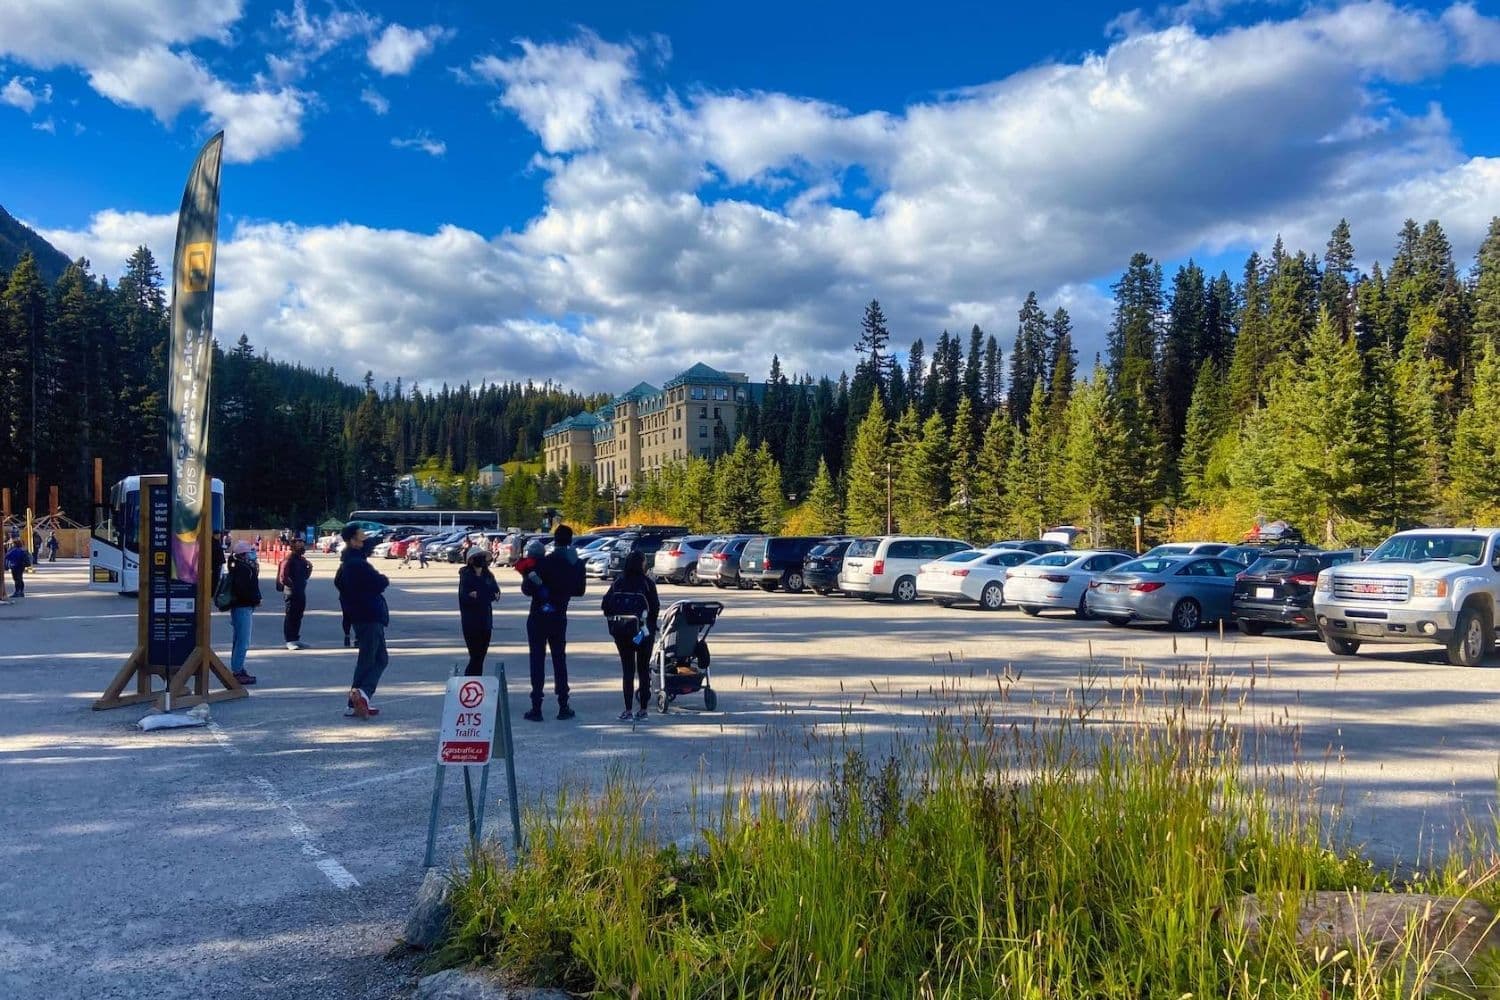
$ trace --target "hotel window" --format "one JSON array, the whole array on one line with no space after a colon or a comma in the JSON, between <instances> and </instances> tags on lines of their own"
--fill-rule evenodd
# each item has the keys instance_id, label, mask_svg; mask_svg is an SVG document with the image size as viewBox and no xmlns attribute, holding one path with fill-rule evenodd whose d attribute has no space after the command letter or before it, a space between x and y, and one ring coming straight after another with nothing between
<instances>
[{"instance_id":1,"label":"hotel window","mask_svg":"<svg viewBox=\"0 0 1500 1000\"><path fill-rule=\"evenodd\" d=\"M700 439L706 439L708 436L708 429L706 425L702 425L700 424L698 428L698 435Z\"/></svg>"},{"instance_id":2,"label":"hotel window","mask_svg":"<svg viewBox=\"0 0 1500 1000\"><path fill-rule=\"evenodd\" d=\"M716 420L720 418L720 408L716 406L713 409L713 416Z\"/></svg>"},{"instance_id":3,"label":"hotel window","mask_svg":"<svg viewBox=\"0 0 1500 1000\"><path fill-rule=\"evenodd\" d=\"M714 389L713 398L717 401L726 401L730 398L728 389L724 387L718 387Z\"/></svg>"},{"instance_id":4,"label":"hotel window","mask_svg":"<svg viewBox=\"0 0 1500 1000\"><path fill-rule=\"evenodd\" d=\"M699 406L699 419L706 419L708 415L708 406Z\"/></svg>"},{"instance_id":5,"label":"hotel window","mask_svg":"<svg viewBox=\"0 0 1500 1000\"><path fill-rule=\"evenodd\" d=\"M694 400L704 400L708 399L707 388L699 386L693 386L690 390L690 398Z\"/></svg>"}]
</instances>

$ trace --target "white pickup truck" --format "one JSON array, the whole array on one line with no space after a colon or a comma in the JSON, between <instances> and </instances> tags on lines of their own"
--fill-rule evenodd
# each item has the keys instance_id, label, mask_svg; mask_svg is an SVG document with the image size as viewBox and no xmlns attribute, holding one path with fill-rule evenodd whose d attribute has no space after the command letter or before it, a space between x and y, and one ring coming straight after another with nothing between
<instances>
[{"instance_id":1,"label":"white pickup truck","mask_svg":"<svg viewBox=\"0 0 1500 1000\"><path fill-rule=\"evenodd\" d=\"M1363 642L1400 643L1433 643L1446 646L1449 661L1455 665L1478 666L1495 645L1497 610L1500 606L1500 529L1420 529L1393 534L1363 562L1348 563L1323 570L1318 576L1313 606L1318 629L1332 653L1353 656Z\"/></svg>"}]
</instances>

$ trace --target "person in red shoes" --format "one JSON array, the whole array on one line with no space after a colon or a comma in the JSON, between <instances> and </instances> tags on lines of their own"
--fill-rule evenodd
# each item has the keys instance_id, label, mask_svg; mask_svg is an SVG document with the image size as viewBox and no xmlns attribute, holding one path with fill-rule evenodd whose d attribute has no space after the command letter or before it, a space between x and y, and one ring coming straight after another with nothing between
<instances>
[{"instance_id":1,"label":"person in red shoes","mask_svg":"<svg viewBox=\"0 0 1500 1000\"><path fill-rule=\"evenodd\" d=\"M357 525L348 525L342 533L345 541L337 583L339 590L341 609L352 627L358 644L358 654L351 688L349 692L347 716L367 718L380 714L372 700L380 679L389 662L385 639L385 629L389 621L389 613L384 593L389 583L388 578L376 570L369 562L365 533Z\"/></svg>"}]
</instances>

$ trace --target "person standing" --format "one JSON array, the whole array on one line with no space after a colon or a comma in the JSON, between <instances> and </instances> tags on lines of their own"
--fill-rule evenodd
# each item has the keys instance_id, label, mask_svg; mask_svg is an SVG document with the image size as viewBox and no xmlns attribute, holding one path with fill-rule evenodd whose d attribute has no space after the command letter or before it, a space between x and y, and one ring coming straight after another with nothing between
<instances>
[{"instance_id":1,"label":"person standing","mask_svg":"<svg viewBox=\"0 0 1500 1000\"><path fill-rule=\"evenodd\" d=\"M230 600L229 606L232 628L231 672L242 685L254 685L258 679L246 671L246 661L252 638L253 612L262 600L258 579L259 570L256 549L248 543L243 541L235 544L228 561Z\"/></svg>"},{"instance_id":2,"label":"person standing","mask_svg":"<svg viewBox=\"0 0 1500 1000\"><path fill-rule=\"evenodd\" d=\"M368 718L378 715L380 710L371 703L380 679L389 662L384 633L389 621L388 608L384 593L390 581L369 563L364 530L351 524L342 533L346 543L342 552L340 569L336 584L339 588L341 609L351 625L357 640L358 653L345 716Z\"/></svg>"},{"instance_id":3,"label":"person standing","mask_svg":"<svg viewBox=\"0 0 1500 1000\"><path fill-rule=\"evenodd\" d=\"M12 596L16 598L24 597L25 590L24 572L31 562L23 542L19 537L12 540L10 548L5 557L5 567L11 572L13 583Z\"/></svg>"},{"instance_id":4,"label":"person standing","mask_svg":"<svg viewBox=\"0 0 1500 1000\"><path fill-rule=\"evenodd\" d=\"M284 638L287 650L299 650L307 647L299 638L306 607L306 590L313 568L305 553L306 542L300 537L293 537L290 543L291 551L281 564L278 577L278 590L284 591L285 613L283 625Z\"/></svg>"},{"instance_id":5,"label":"person standing","mask_svg":"<svg viewBox=\"0 0 1500 1000\"><path fill-rule=\"evenodd\" d=\"M59 545L55 530L49 533L46 544L49 556L48 561L54 563L56 562Z\"/></svg>"},{"instance_id":6,"label":"person standing","mask_svg":"<svg viewBox=\"0 0 1500 1000\"><path fill-rule=\"evenodd\" d=\"M570 708L566 656L567 609L570 598L584 595L586 588L585 568L572 546L573 532L568 525L559 525L554 534L554 550L542 559L535 573L522 578L521 591L532 599L527 624L531 681L531 709L523 716L529 721L542 722L547 652L551 652L555 692L558 702L558 720L572 719L576 713ZM533 574L540 579L532 582Z\"/></svg>"},{"instance_id":7,"label":"person standing","mask_svg":"<svg viewBox=\"0 0 1500 1000\"><path fill-rule=\"evenodd\" d=\"M623 679L624 709L618 718L622 721L647 719L650 693L650 665L653 639L657 632L660 606L656 585L645 571L645 555L633 550L627 557L621 574L611 585L600 605L606 616L635 613L644 604L645 615L640 628L629 634L610 629L621 660ZM638 707L632 700L633 692L638 698Z\"/></svg>"},{"instance_id":8,"label":"person standing","mask_svg":"<svg viewBox=\"0 0 1500 1000\"><path fill-rule=\"evenodd\" d=\"M464 566L460 569L458 594L462 633L470 657L465 670L465 676L480 676L483 672L484 660L490 644L493 628L493 606L498 598L499 590L498 584L488 565L488 553L481 546L470 550Z\"/></svg>"}]
</instances>

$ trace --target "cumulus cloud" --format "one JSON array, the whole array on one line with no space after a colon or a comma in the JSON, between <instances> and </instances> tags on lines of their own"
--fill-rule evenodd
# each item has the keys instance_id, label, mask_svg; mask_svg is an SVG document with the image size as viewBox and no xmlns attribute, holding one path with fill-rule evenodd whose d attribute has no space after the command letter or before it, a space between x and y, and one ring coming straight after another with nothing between
<instances>
[{"instance_id":1,"label":"cumulus cloud","mask_svg":"<svg viewBox=\"0 0 1500 1000\"><path fill-rule=\"evenodd\" d=\"M52 96L52 89L50 85L38 86L34 77L25 77L13 76L0 91L0 103L15 107L30 115L39 104L50 103Z\"/></svg>"},{"instance_id":2,"label":"cumulus cloud","mask_svg":"<svg viewBox=\"0 0 1500 1000\"><path fill-rule=\"evenodd\" d=\"M372 88L366 87L361 91L360 100L365 104L378 116L384 116L390 111L390 105L389 100Z\"/></svg>"},{"instance_id":3,"label":"cumulus cloud","mask_svg":"<svg viewBox=\"0 0 1500 1000\"><path fill-rule=\"evenodd\" d=\"M0 54L42 71L69 66L82 71L95 91L119 105L147 110L167 126L187 107L198 107L205 115L208 128L228 128L225 156L230 162L255 160L299 142L306 95L288 87L256 84L243 90L215 76L186 46L205 39L226 45L241 14L240 0L101 0L84 6L67 0L0 0Z\"/></svg>"},{"instance_id":4,"label":"cumulus cloud","mask_svg":"<svg viewBox=\"0 0 1500 1000\"><path fill-rule=\"evenodd\" d=\"M372 41L367 51L367 58L371 66L384 75L397 76L409 74L418 60L433 50L437 44L451 34L447 29L434 25L418 29L408 28L396 22L387 25L377 38Z\"/></svg>"},{"instance_id":5,"label":"cumulus cloud","mask_svg":"<svg viewBox=\"0 0 1500 1000\"><path fill-rule=\"evenodd\" d=\"M1317 250L1338 218L1348 216L1364 258L1386 254L1402 217L1441 218L1460 257L1472 254L1500 200L1500 160L1465 155L1439 105L1402 113L1382 93L1390 83L1437 80L1453 64L1496 57L1480 45L1497 23L1463 4L1436 15L1373 0L1210 33L1185 23L1132 33L1076 61L1047 63L958 93L867 114L782 92L675 92L652 77L661 49L584 34L567 43L525 41L471 63L469 77L493 86L495 107L534 133L545 200L525 226L493 236L447 226L433 233L259 223L236 226L221 255L220 331L244 332L274 353L345 372L441 379L461 370L501 377L559 378L583 388L617 388L638 378L665 378L662 358L691 359L758 373L773 350L793 369L835 372L848 365L862 304L879 296L901 343L978 323L1008 344L1026 291L1074 311L1083 363L1101 346L1110 303L1097 289L1139 248L1164 259L1268 244L1280 232L1291 245ZM68 252L121 262L136 241L119 237L134 219L102 214L84 233L45 233Z\"/></svg>"},{"instance_id":6,"label":"cumulus cloud","mask_svg":"<svg viewBox=\"0 0 1500 1000\"><path fill-rule=\"evenodd\" d=\"M291 43L290 51L284 54L268 54L267 61L273 77L279 83L290 83L304 75L312 63L350 39L369 36L380 27L380 19L357 9L351 10L332 9L323 16L309 13L303 0L296 0L291 11L277 11L273 17L273 24Z\"/></svg>"},{"instance_id":7,"label":"cumulus cloud","mask_svg":"<svg viewBox=\"0 0 1500 1000\"><path fill-rule=\"evenodd\" d=\"M394 138L390 141L393 147L404 149L416 149L435 157L440 157L444 155L447 149L446 144L443 140L434 138L427 131L421 131L414 136L407 138Z\"/></svg>"}]
</instances>

